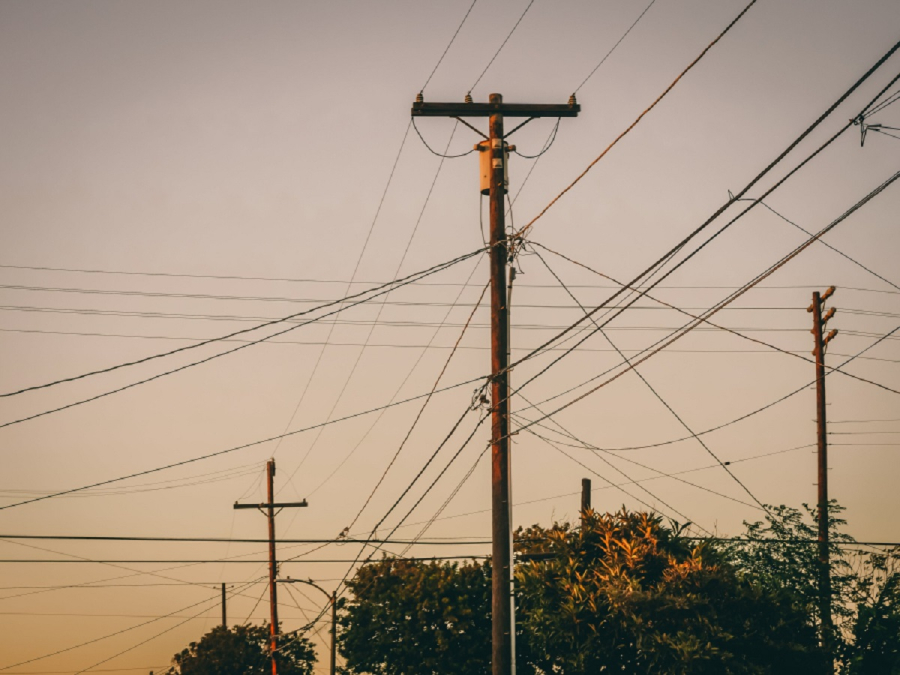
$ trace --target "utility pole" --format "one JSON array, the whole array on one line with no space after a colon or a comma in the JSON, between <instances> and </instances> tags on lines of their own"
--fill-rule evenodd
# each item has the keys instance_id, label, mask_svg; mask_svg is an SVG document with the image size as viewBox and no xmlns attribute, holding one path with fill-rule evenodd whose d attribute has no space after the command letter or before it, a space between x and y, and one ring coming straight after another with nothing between
<instances>
[{"instance_id":1,"label":"utility pole","mask_svg":"<svg viewBox=\"0 0 900 675\"><path fill-rule=\"evenodd\" d=\"M813 327L811 331L814 337L815 346L813 352L816 369L818 464L818 493L817 510L818 532L819 594L819 609L821 625L821 642L826 655L825 673L831 675L834 671L833 638L833 624L831 606L831 589L828 517L827 421L826 414L825 367L824 361L826 346L837 334L837 330L833 329L824 337L825 324L836 314L833 307L823 316L822 311L824 303L835 291L835 287L831 286L824 293L814 292L812 296L812 303L807 311L813 314Z\"/></svg>"},{"instance_id":2,"label":"utility pole","mask_svg":"<svg viewBox=\"0 0 900 675\"><path fill-rule=\"evenodd\" d=\"M234 509L258 509L266 515L268 520L269 576L270 618L270 652L272 675L277 675L277 669L275 656L277 649L278 621L277 606L277 589L276 585L277 567L275 540L275 508L280 512L283 508L308 507L307 501L284 503L274 503L274 487L275 465L274 459L270 459L266 464L267 478L267 502L260 504L234 504Z\"/></svg>"},{"instance_id":3,"label":"utility pole","mask_svg":"<svg viewBox=\"0 0 900 675\"><path fill-rule=\"evenodd\" d=\"M489 194L490 231L491 321L492 498L492 675L512 675L514 663L512 613L512 568L510 483L509 327L507 285L507 268L509 253L505 224L504 198L507 191L507 161L509 149L504 132L504 117L530 118L547 117L576 117L581 109L572 95L567 104L504 104L501 94L490 94L488 103L476 103L467 95L465 103L427 103L420 91L412 107L411 116L452 117L460 120L464 117L489 117L489 133L477 147L481 156L482 194Z\"/></svg>"},{"instance_id":4,"label":"utility pole","mask_svg":"<svg viewBox=\"0 0 900 675\"><path fill-rule=\"evenodd\" d=\"M226 600L226 587L225 583L221 583L221 597L222 619L222 627L227 630L227 623Z\"/></svg>"},{"instance_id":5,"label":"utility pole","mask_svg":"<svg viewBox=\"0 0 900 675\"><path fill-rule=\"evenodd\" d=\"M289 578L277 580L277 583L298 583L310 586L318 590L324 594L329 598L331 613L331 625L330 634L331 638L330 651L330 666L329 671L330 675L336 675L336 599L336 592L329 593L311 579L307 580L295 579Z\"/></svg>"},{"instance_id":6,"label":"utility pole","mask_svg":"<svg viewBox=\"0 0 900 675\"><path fill-rule=\"evenodd\" d=\"M581 519L582 527L584 527L587 512L591 509L591 480L588 478L583 478L581 482L582 483L581 502Z\"/></svg>"}]
</instances>

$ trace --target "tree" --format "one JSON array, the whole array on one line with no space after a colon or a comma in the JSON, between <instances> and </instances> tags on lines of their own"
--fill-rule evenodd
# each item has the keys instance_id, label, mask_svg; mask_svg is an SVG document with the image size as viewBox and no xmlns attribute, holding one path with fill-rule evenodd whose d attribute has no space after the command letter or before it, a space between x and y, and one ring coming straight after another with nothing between
<instances>
[{"instance_id":1,"label":"tree","mask_svg":"<svg viewBox=\"0 0 900 675\"><path fill-rule=\"evenodd\" d=\"M773 675L807 672L820 656L813 622L790 593L743 578L722 552L708 542L693 543L684 538L679 525L665 526L657 515L622 511L615 514L588 513L582 528L563 523L547 528L536 526L516 532L516 548L521 555L516 569L517 625L517 671L521 674L556 674L577 675L610 672L713 675L723 673ZM350 673L382 675L473 675L490 673L490 563L451 564L387 559L361 568L348 584L350 599L342 608L340 645Z\"/></svg>"},{"instance_id":2,"label":"tree","mask_svg":"<svg viewBox=\"0 0 900 675\"><path fill-rule=\"evenodd\" d=\"M830 565L832 593L831 603L835 628L835 654L840 672L850 675L900 675L900 550L895 549L882 553L864 550L853 546L854 539L841 531L846 522L840 515L844 509L833 499L829 504ZM771 507L764 521L745 523L747 542L735 543L726 549L726 555L742 577L772 592L778 592L792 597L794 604L808 616L810 623L818 629L820 622L818 600L818 558L816 509L804 504L803 511L785 506Z\"/></svg>"},{"instance_id":3,"label":"tree","mask_svg":"<svg viewBox=\"0 0 900 675\"><path fill-rule=\"evenodd\" d=\"M218 626L175 656L166 675L264 675L271 672L269 649L269 628L266 623L260 626L240 625L229 628ZM280 675L311 675L316 658L312 643L303 636L281 636L276 657L277 668Z\"/></svg>"},{"instance_id":4,"label":"tree","mask_svg":"<svg viewBox=\"0 0 900 675\"><path fill-rule=\"evenodd\" d=\"M520 565L515 576L520 592L520 621L528 637L531 663L541 673L567 673L627 672L632 673L803 673L817 655L815 633L804 614L793 605L789 595L763 588L737 576L735 570L713 546L705 542L693 544L682 537L679 525L665 526L657 515L622 511L615 514L587 513L581 528L558 524L548 531L535 526L518 534L521 549L543 554L540 559Z\"/></svg>"},{"instance_id":5,"label":"tree","mask_svg":"<svg viewBox=\"0 0 900 675\"><path fill-rule=\"evenodd\" d=\"M340 648L349 672L382 675L421 675L455 673L490 673L491 635L490 600L490 565L475 563L463 564L387 559L363 566L347 584L352 597L349 602L342 603Z\"/></svg>"}]
</instances>

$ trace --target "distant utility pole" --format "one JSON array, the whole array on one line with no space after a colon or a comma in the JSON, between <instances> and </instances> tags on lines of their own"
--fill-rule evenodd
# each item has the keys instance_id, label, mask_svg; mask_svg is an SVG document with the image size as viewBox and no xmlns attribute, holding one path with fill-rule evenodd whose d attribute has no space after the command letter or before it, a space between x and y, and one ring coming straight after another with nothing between
<instances>
[{"instance_id":1,"label":"distant utility pole","mask_svg":"<svg viewBox=\"0 0 900 675\"><path fill-rule=\"evenodd\" d=\"M307 507L307 501L283 503L274 503L274 487L275 465L274 459L270 459L266 464L267 476L267 502L260 504L234 504L234 509L258 509L266 515L268 520L270 615L270 652L272 675L277 675L277 669L275 656L277 649L278 619L277 608L277 588L276 584L277 568L275 541L275 509L280 510L284 508Z\"/></svg>"},{"instance_id":2,"label":"distant utility pole","mask_svg":"<svg viewBox=\"0 0 900 675\"><path fill-rule=\"evenodd\" d=\"M226 587L225 583L221 583L221 598L222 620L222 627L227 630L227 623L226 600Z\"/></svg>"},{"instance_id":3,"label":"distant utility pole","mask_svg":"<svg viewBox=\"0 0 900 675\"><path fill-rule=\"evenodd\" d=\"M581 109L573 95L567 104L504 104L500 94L490 94L488 103L474 103L469 95L464 103L427 103L420 92L412 108L412 117L451 117L460 120L464 117L489 117L489 133L478 147L481 158L481 192L489 195L490 214L491 335L492 469L492 675L512 675L514 660L512 649L512 575L509 442L509 313L507 290L507 269L509 250L505 226L504 196L507 192L507 160L510 147L506 142L504 132L504 117L530 118L551 117L576 117Z\"/></svg>"},{"instance_id":4,"label":"distant utility pole","mask_svg":"<svg viewBox=\"0 0 900 675\"><path fill-rule=\"evenodd\" d=\"M582 527L584 526L587 512L591 509L591 480L588 478L583 478L581 482L582 483L581 500L581 519Z\"/></svg>"},{"instance_id":5,"label":"distant utility pole","mask_svg":"<svg viewBox=\"0 0 900 675\"><path fill-rule=\"evenodd\" d=\"M833 640L833 626L831 606L831 588L828 522L829 518L828 509L827 426L824 358L827 344L839 333L834 328L823 338L826 322L833 317L836 311L833 307L823 316L822 311L824 303L835 291L835 287L831 286L823 293L813 292L812 303L807 311L813 314L814 355L816 368L818 463L818 500L817 504L819 583L819 608L821 624L821 641L826 654L825 672L830 674L834 672Z\"/></svg>"}]
</instances>

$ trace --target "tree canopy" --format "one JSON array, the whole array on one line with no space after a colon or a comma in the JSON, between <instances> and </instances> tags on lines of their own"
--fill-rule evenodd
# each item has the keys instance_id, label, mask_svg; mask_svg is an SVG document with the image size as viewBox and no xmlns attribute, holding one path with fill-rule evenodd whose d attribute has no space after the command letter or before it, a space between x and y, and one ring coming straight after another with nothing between
<instances>
[{"instance_id":1,"label":"tree canopy","mask_svg":"<svg viewBox=\"0 0 900 675\"><path fill-rule=\"evenodd\" d=\"M173 665L166 671L166 675L265 675L271 672L269 649L269 628L267 624L257 625L237 625L232 628L218 626L174 656L172 661ZM279 675L312 675L316 657L312 643L304 637L288 635L280 638L276 661Z\"/></svg>"}]
</instances>

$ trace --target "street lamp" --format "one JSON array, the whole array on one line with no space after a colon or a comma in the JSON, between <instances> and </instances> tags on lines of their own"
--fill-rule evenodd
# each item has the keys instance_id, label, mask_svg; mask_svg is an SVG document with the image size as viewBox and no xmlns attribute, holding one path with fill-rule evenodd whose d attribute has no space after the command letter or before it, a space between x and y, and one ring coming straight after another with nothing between
<instances>
[{"instance_id":1,"label":"street lamp","mask_svg":"<svg viewBox=\"0 0 900 675\"><path fill-rule=\"evenodd\" d=\"M278 579L276 583L301 583L313 587L326 595L331 605L331 620L332 618L331 633L330 664L330 675L336 675L336 592L329 593L324 589L310 579L309 580L293 579L289 577L285 579Z\"/></svg>"}]
</instances>

